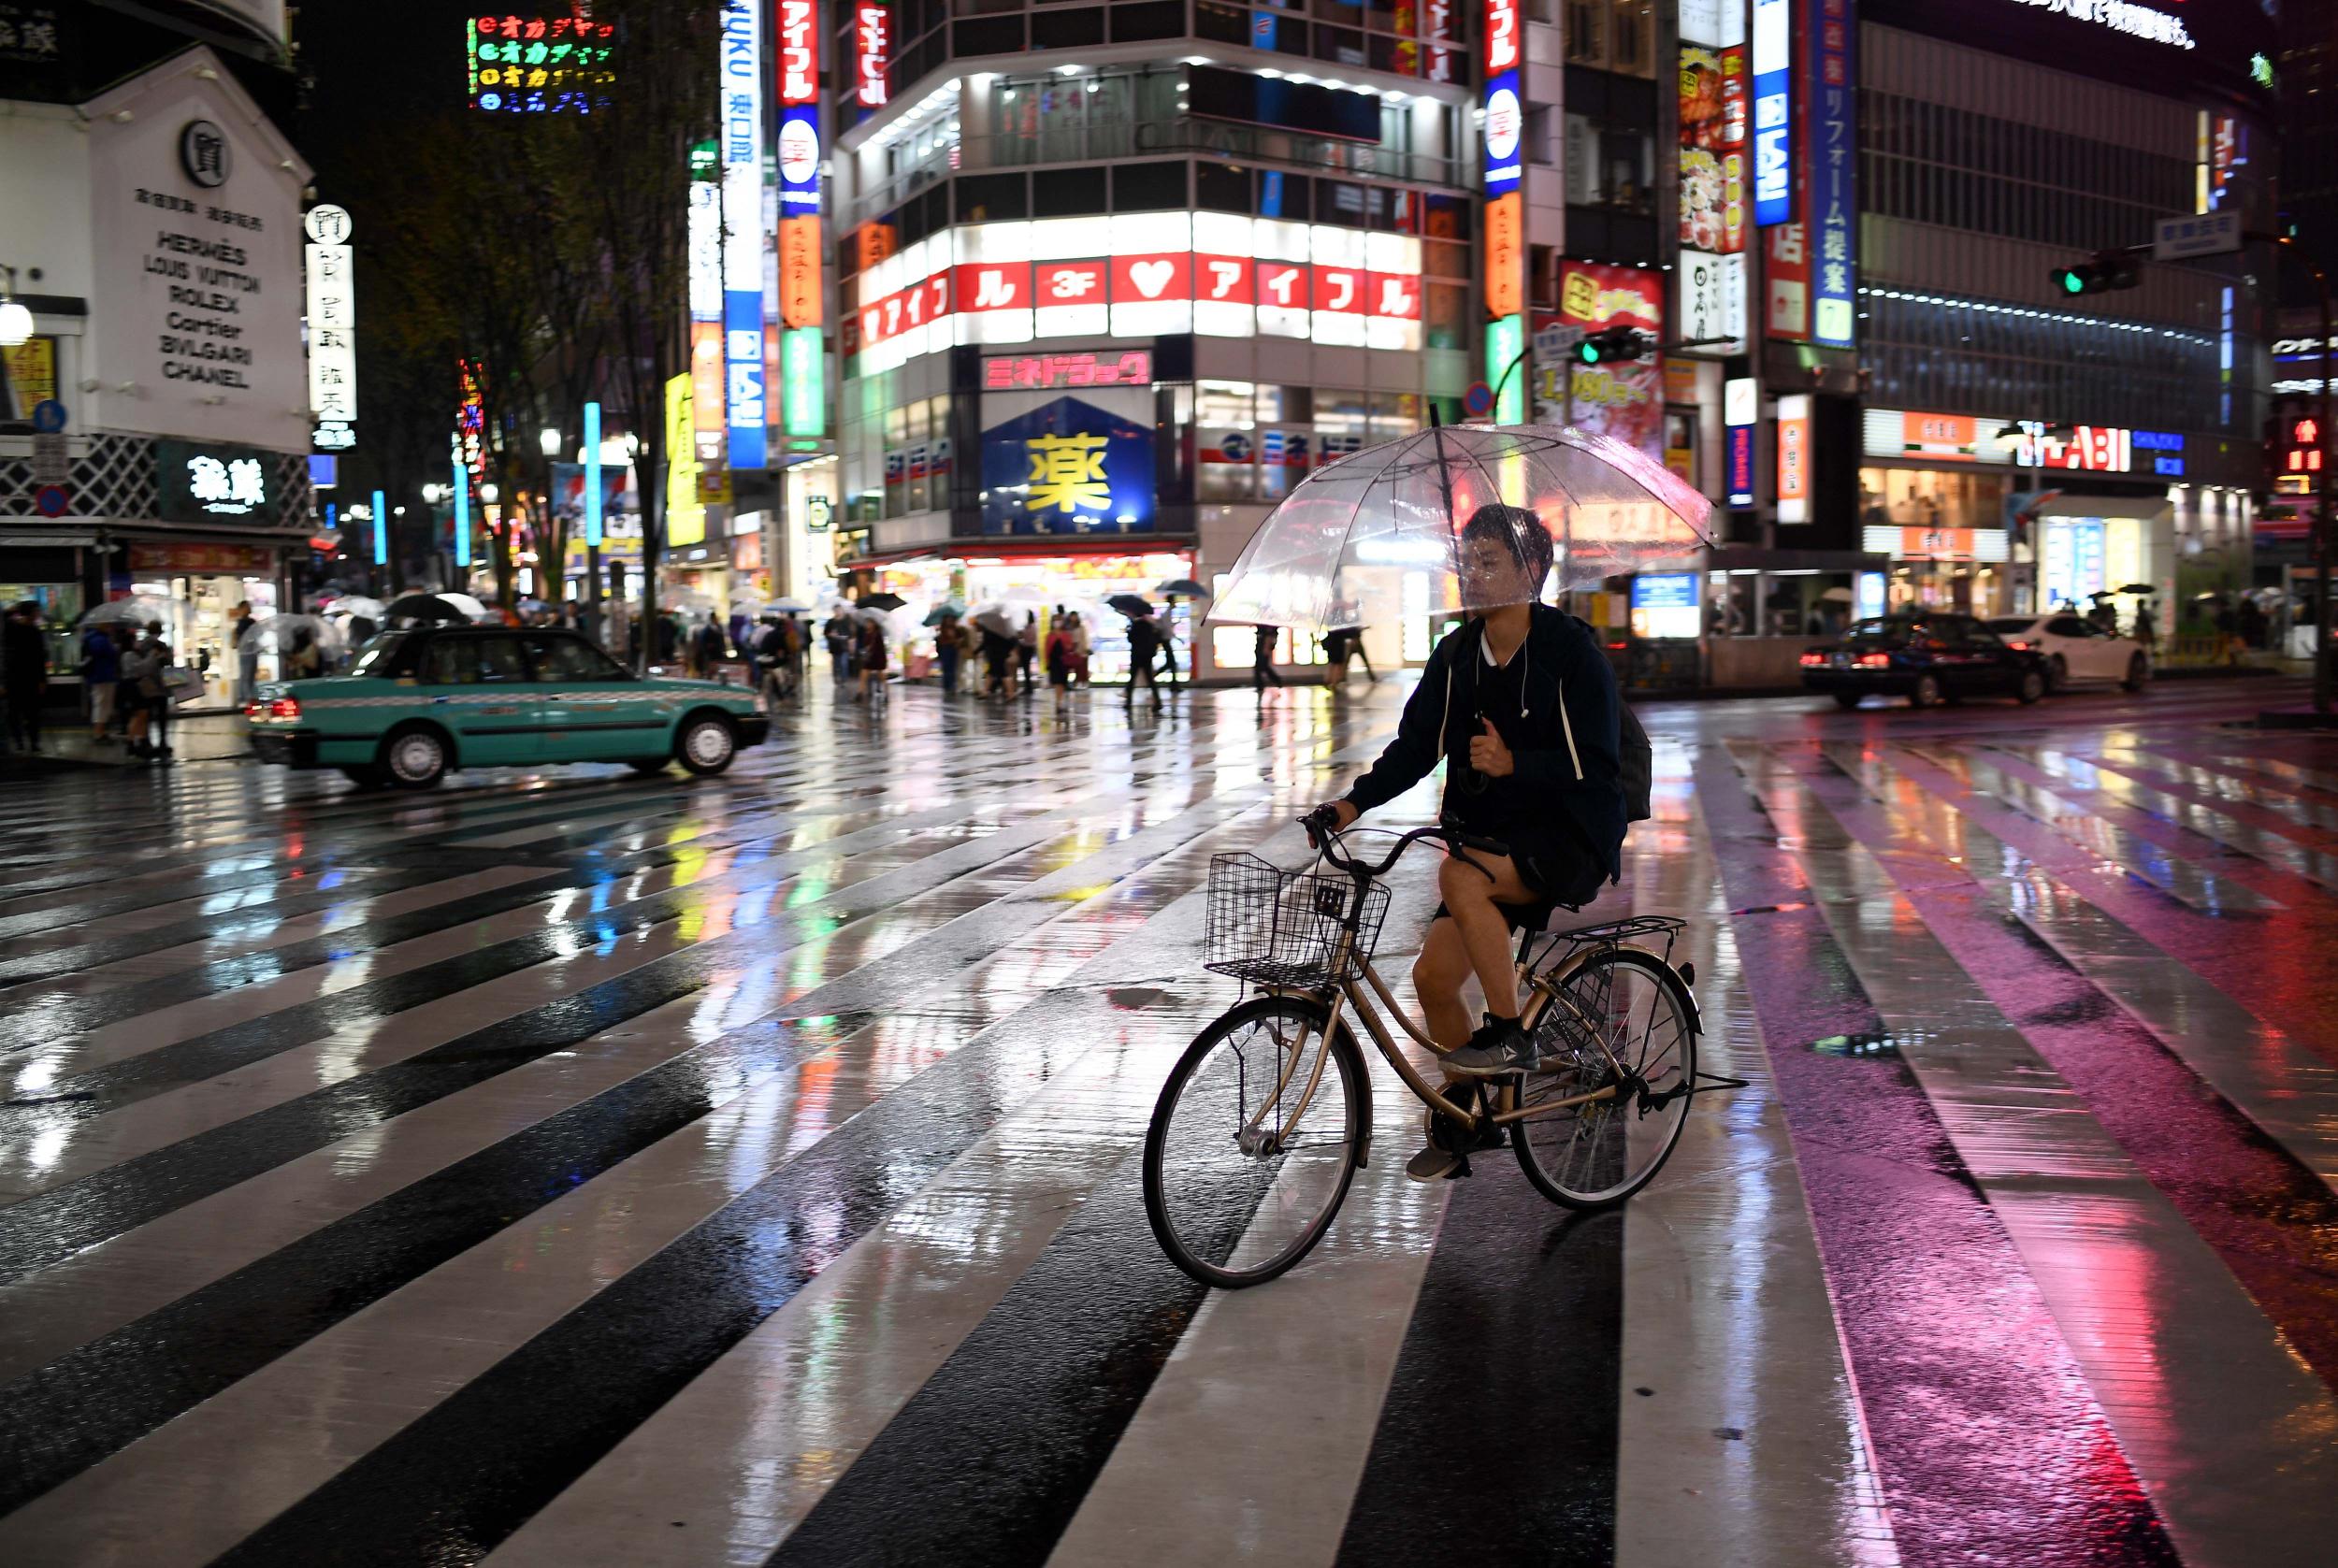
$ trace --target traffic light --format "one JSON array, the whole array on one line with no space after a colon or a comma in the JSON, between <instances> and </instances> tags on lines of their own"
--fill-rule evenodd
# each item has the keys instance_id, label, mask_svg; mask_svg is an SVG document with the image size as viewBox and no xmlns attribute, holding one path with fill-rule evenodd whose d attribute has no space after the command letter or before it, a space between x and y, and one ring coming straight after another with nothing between
<instances>
[{"instance_id":1,"label":"traffic light","mask_svg":"<svg viewBox=\"0 0 2338 1568\"><path fill-rule=\"evenodd\" d=\"M2057 291L2068 297L2133 288L2140 279L2132 259L2119 252L2099 252L2087 263L2057 267L2050 275Z\"/></svg>"},{"instance_id":2,"label":"traffic light","mask_svg":"<svg viewBox=\"0 0 2338 1568\"><path fill-rule=\"evenodd\" d=\"M1649 335L1631 327L1609 327L1587 335L1578 343L1576 352L1580 364L1591 366L1640 359L1647 354L1652 344Z\"/></svg>"}]
</instances>

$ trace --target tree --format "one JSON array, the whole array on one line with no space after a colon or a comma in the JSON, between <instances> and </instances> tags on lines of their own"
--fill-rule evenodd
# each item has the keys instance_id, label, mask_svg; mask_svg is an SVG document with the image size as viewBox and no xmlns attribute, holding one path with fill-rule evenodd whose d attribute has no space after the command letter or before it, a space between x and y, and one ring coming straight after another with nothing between
<instances>
[{"instance_id":1,"label":"tree","mask_svg":"<svg viewBox=\"0 0 2338 1568\"><path fill-rule=\"evenodd\" d=\"M665 484L671 460L664 416L666 383L689 370L687 314L687 205L691 149L715 134L718 111L716 65L723 6L716 0L600 0L594 18L617 25L617 78L607 103L564 127L570 158L565 190L599 261L608 342L605 383L638 444L634 468L642 511L643 557L642 634L631 644L636 664L647 664L657 607L657 578L665 538Z\"/></svg>"}]
</instances>

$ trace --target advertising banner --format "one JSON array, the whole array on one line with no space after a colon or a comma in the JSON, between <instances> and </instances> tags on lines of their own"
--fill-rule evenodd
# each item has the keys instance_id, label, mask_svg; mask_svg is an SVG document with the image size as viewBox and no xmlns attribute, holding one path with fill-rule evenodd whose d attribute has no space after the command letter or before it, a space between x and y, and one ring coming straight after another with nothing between
<instances>
[{"instance_id":1,"label":"advertising banner","mask_svg":"<svg viewBox=\"0 0 2338 1568\"><path fill-rule=\"evenodd\" d=\"M1567 360L1565 422L1580 428L1610 435L1662 462L1664 390L1660 363L1653 354L1646 358L1588 367ZM1558 316L1537 316L1535 325L1538 337L1555 328L1571 328L1585 334L1611 327L1630 327L1662 337L1665 279L1657 270L1568 260L1560 264ZM1555 394L1556 386L1546 380L1546 394Z\"/></svg>"},{"instance_id":2,"label":"advertising banner","mask_svg":"<svg viewBox=\"0 0 2338 1568\"><path fill-rule=\"evenodd\" d=\"M1811 520L1812 401L1809 394L1779 396L1775 412L1777 520L1782 525L1806 524Z\"/></svg>"},{"instance_id":3,"label":"advertising banner","mask_svg":"<svg viewBox=\"0 0 2338 1568\"><path fill-rule=\"evenodd\" d=\"M1792 219L1793 110L1791 46L1793 0L1752 0L1751 71L1754 99L1753 136L1755 223L1765 228Z\"/></svg>"},{"instance_id":4,"label":"advertising banner","mask_svg":"<svg viewBox=\"0 0 2338 1568\"><path fill-rule=\"evenodd\" d=\"M1802 185L1806 199L1805 228L1815 243L1811 332L1816 342L1847 349L1855 341L1855 255L1856 211L1854 191L1856 146L1854 58L1855 29L1853 0L1811 0L1805 52L1811 79L1807 87Z\"/></svg>"},{"instance_id":5,"label":"advertising banner","mask_svg":"<svg viewBox=\"0 0 2338 1568\"><path fill-rule=\"evenodd\" d=\"M719 154L722 172L722 263L726 426L729 464L733 468L759 469L766 466L766 394L762 349L762 264L765 234L762 201L761 126L762 122L760 7L744 0L730 0L722 12Z\"/></svg>"},{"instance_id":6,"label":"advertising banner","mask_svg":"<svg viewBox=\"0 0 2338 1568\"><path fill-rule=\"evenodd\" d=\"M1117 534L1152 530L1157 485L1152 426L1068 396L985 430L982 442L983 531L989 535Z\"/></svg>"},{"instance_id":7,"label":"advertising banner","mask_svg":"<svg viewBox=\"0 0 2338 1568\"><path fill-rule=\"evenodd\" d=\"M1746 255L1712 255L1685 249L1679 253L1678 278L1681 295L1678 310L1679 337L1682 342L1703 345L1681 352L1722 356L1741 352L1747 329Z\"/></svg>"},{"instance_id":8,"label":"advertising banner","mask_svg":"<svg viewBox=\"0 0 2338 1568\"><path fill-rule=\"evenodd\" d=\"M1738 254L1745 249L1747 225L1746 157L1748 94L1746 57L1743 48L1719 50L1685 43L1681 47L1678 94L1680 193L1679 242L1683 249L1716 254Z\"/></svg>"}]
</instances>

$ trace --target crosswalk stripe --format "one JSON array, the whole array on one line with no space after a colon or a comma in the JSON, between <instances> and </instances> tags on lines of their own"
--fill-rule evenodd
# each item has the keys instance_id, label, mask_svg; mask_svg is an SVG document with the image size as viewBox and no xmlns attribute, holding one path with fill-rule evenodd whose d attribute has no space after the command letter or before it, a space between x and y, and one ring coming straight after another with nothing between
<instances>
[{"instance_id":1,"label":"crosswalk stripe","mask_svg":"<svg viewBox=\"0 0 2338 1568\"><path fill-rule=\"evenodd\" d=\"M1831 929L1973 1175L2008 1230L2187 1562L2208 1562L2209 1543L2244 1537L2287 1554L2314 1540L2338 1477L2338 1452L2301 1461L2281 1433L2338 1427L2338 1408L2308 1366L2330 1377L2338 1343L2323 1329L2318 1237L2338 1230L2338 1203L2228 1108L2209 1101L2190 1075L2085 985L2058 985L2025 967L2021 941L1954 880L1955 868L1896 843L1862 799L1823 779L1798 780L1790 765L1768 770L1765 798L1803 820L1799 851ZM2137 1269L2186 1284L2164 1294L2150 1316L2100 1300L2100 1279ZM2242 1435L2206 1454L2172 1434L2220 1405ZM2224 1345L2215 1361L2171 1361L2160 1350L2169 1341ZM2019 1030L1999 1008L2018 1008Z\"/></svg>"}]
</instances>

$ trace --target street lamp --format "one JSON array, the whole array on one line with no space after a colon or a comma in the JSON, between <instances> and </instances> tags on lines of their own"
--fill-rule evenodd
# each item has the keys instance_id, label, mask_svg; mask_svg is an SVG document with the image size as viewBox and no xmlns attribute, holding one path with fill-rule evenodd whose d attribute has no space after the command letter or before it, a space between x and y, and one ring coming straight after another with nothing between
<instances>
[{"instance_id":1,"label":"street lamp","mask_svg":"<svg viewBox=\"0 0 2338 1568\"><path fill-rule=\"evenodd\" d=\"M561 448L561 433L557 428L548 427L540 432L540 451L547 458L556 456Z\"/></svg>"},{"instance_id":2,"label":"street lamp","mask_svg":"<svg viewBox=\"0 0 2338 1568\"><path fill-rule=\"evenodd\" d=\"M495 483L491 482L480 485L480 495L482 501L487 504L496 504L499 497L499 487Z\"/></svg>"},{"instance_id":3,"label":"street lamp","mask_svg":"<svg viewBox=\"0 0 2338 1568\"><path fill-rule=\"evenodd\" d=\"M427 482L421 487L421 498L428 505L436 505L448 496L448 487L433 482Z\"/></svg>"},{"instance_id":4,"label":"street lamp","mask_svg":"<svg viewBox=\"0 0 2338 1568\"><path fill-rule=\"evenodd\" d=\"M0 273L6 273L7 286L0 289L0 347L15 348L25 343L33 335L36 324L29 309L12 297L18 274L14 267L0 266ZM40 275L36 268L32 274L36 281Z\"/></svg>"}]
</instances>

